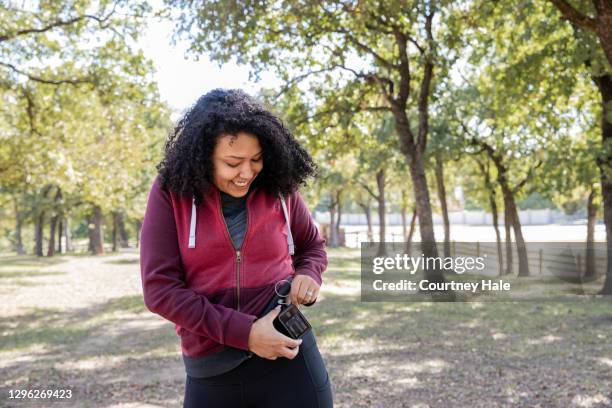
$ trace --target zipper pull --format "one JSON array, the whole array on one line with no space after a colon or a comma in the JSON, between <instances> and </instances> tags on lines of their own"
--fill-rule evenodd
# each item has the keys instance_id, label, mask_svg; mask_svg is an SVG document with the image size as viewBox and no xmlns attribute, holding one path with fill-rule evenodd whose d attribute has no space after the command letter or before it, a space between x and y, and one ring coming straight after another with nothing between
<instances>
[{"instance_id":1,"label":"zipper pull","mask_svg":"<svg viewBox=\"0 0 612 408\"><path fill-rule=\"evenodd\" d=\"M241 251L239 250L236 251L237 257L237 262L241 262Z\"/></svg>"}]
</instances>

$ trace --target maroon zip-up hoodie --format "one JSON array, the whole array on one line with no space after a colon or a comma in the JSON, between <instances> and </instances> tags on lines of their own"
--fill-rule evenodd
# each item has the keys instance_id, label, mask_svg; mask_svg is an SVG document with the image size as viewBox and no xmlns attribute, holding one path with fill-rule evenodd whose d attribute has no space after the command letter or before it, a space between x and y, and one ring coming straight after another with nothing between
<instances>
[{"instance_id":1,"label":"maroon zip-up hoodie","mask_svg":"<svg viewBox=\"0 0 612 408\"><path fill-rule=\"evenodd\" d=\"M219 190L213 186L196 209L195 247L190 248L189 239L192 210L192 198L180 196L161 188L160 180L156 179L150 192L141 233L141 271L145 305L151 311L174 323L181 340L183 354L190 357L200 357L219 351L225 346L248 350L248 339L253 322L274 295L274 284L294 274L308 275L321 285L321 275L327 266L325 242L320 236L308 209L298 191L285 198L295 247L294 257L289 254L285 219L279 198L256 188L247 197L247 227L243 243L239 251L234 248L222 214Z\"/></svg>"}]
</instances>

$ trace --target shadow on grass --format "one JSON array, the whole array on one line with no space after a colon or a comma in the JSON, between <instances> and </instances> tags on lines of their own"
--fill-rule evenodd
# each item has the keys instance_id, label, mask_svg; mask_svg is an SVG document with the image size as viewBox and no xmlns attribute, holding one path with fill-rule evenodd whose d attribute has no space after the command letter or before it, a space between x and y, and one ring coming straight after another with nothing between
<instances>
[{"instance_id":1,"label":"shadow on grass","mask_svg":"<svg viewBox=\"0 0 612 408\"><path fill-rule=\"evenodd\" d=\"M54 265L66 262L67 260L60 257L53 257L49 258L45 257L39 257L28 255L2 255L0 258L0 267L42 267Z\"/></svg>"},{"instance_id":2,"label":"shadow on grass","mask_svg":"<svg viewBox=\"0 0 612 408\"><path fill-rule=\"evenodd\" d=\"M571 395L560 404L550 396L593 393L594 389L606 389L611 381L605 377L609 367L593 364L592 357L612 358L606 348L609 337L598 340L610 327L612 302L603 299L568 302L497 302L493 303L361 302L358 293L325 293L325 299L304 311L315 330L334 385L337 407L401 407L407 404L437 407L456 406L571 406ZM4 361L0 373L6 388L70 388L74 390L73 406L107 406L119 403L149 403L161 406L180 406L184 381L178 338L171 324L147 312L139 294L112 299L90 307L67 311L52 309L36 309L18 316L0 318L0 350ZM354 286L359 280L359 260L330 258L330 266L324 277L326 283L342 287ZM516 401L505 399L508 383L520 395ZM581 345L576 354L570 354L576 345Z\"/></svg>"},{"instance_id":3,"label":"shadow on grass","mask_svg":"<svg viewBox=\"0 0 612 408\"><path fill-rule=\"evenodd\" d=\"M43 276L54 276L63 275L67 272L52 271L54 272L43 272L32 270L27 270L23 271L0 271L0 279L28 278L35 278Z\"/></svg>"},{"instance_id":4,"label":"shadow on grass","mask_svg":"<svg viewBox=\"0 0 612 408\"><path fill-rule=\"evenodd\" d=\"M91 307L67 311L52 309L34 309L20 315L0 318L0 352L4 362L0 369L0 395L6 395L3 388L18 389L71 388L74 395L71 401L63 401L62 406L105 406L111 402L137 402L150 401L163 406L177 406L182 395L184 378L181 373L180 344L172 325L146 311L140 295L119 297Z\"/></svg>"},{"instance_id":5,"label":"shadow on grass","mask_svg":"<svg viewBox=\"0 0 612 408\"><path fill-rule=\"evenodd\" d=\"M140 259L139 258L136 258L132 259L123 259L106 261L105 263L107 264L122 265L135 265L140 263Z\"/></svg>"},{"instance_id":6,"label":"shadow on grass","mask_svg":"<svg viewBox=\"0 0 612 408\"><path fill-rule=\"evenodd\" d=\"M503 302L362 302L359 294L360 264L359 257L331 258L323 281L336 287L356 289L349 295L333 291L325 293L325 299L311 308L303 308L304 312L315 329L335 387L336 400L352 407L383 406L387 407L418 406L444 407L449 406L503 407L510 406L572 406L572 395L606 400L601 391L612 385L608 366L601 362L612 358L612 350L607 346L612 318L612 299L584 296L567 299L553 299L543 302L525 301ZM573 379L584 374L585 365L593 368L578 386ZM592 363L597 356L599 363Z\"/></svg>"},{"instance_id":7,"label":"shadow on grass","mask_svg":"<svg viewBox=\"0 0 612 408\"><path fill-rule=\"evenodd\" d=\"M0 351L14 351L28 348L34 345L41 345L52 354L62 353L73 350L73 346L80 343L95 332L101 330L103 335L109 335L109 331L102 330L107 326L111 326L116 322L121 323L121 315L145 313L145 307L141 296L137 295L112 299L107 302L92 307L77 309L70 312L66 312L55 309L46 309L36 308L25 314L0 318L0 330L2 341L0 345Z\"/></svg>"}]
</instances>

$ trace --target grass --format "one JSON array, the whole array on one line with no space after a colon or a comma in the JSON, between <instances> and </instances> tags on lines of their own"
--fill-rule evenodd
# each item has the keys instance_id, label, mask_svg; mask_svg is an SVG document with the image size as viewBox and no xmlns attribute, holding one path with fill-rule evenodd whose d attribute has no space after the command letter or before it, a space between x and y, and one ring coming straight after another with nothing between
<instances>
[{"instance_id":1,"label":"grass","mask_svg":"<svg viewBox=\"0 0 612 408\"><path fill-rule=\"evenodd\" d=\"M496 302L362 302L360 298L360 264L358 250L330 250L329 266L324 275L322 297L314 306L302 309L314 328L333 383L336 407L515 407L530 406L553 407L603 407L612 405L612 348L612 299L608 297L580 296L546 301ZM0 316L0 393L9 388L69 385L75 390L74 406L110 406L114 403L148 403L160 406L178 406L181 402L184 381L178 339L171 325L147 311L137 290L120 296L101 295L94 304L65 308L50 307L25 309L16 307L7 316ZM1 256L0 285L11 284L25 279L42 282L49 278L68 284L81 284L67 280L65 261L79 259L92 268L120 268L101 275L106 284L110 278L117 286L127 279L139 279L138 265L131 254L101 258L69 257L53 260ZM15 287L16 295L31 288ZM0 398L0 406L8 402Z\"/></svg>"}]
</instances>

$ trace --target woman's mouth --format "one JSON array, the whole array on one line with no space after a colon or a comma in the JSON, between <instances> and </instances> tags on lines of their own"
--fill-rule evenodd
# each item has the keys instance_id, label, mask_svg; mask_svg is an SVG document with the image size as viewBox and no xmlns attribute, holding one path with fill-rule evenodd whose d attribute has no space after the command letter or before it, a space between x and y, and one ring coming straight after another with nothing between
<instances>
[{"instance_id":1,"label":"woman's mouth","mask_svg":"<svg viewBox=\"0 0 612 408\"><path fill-rule=\"evenodd\" d=\"M239 188L243 188L247 186L249 183L248 181L240 182L233 180L232 183Z\"/></svg>"}]
</instances>

